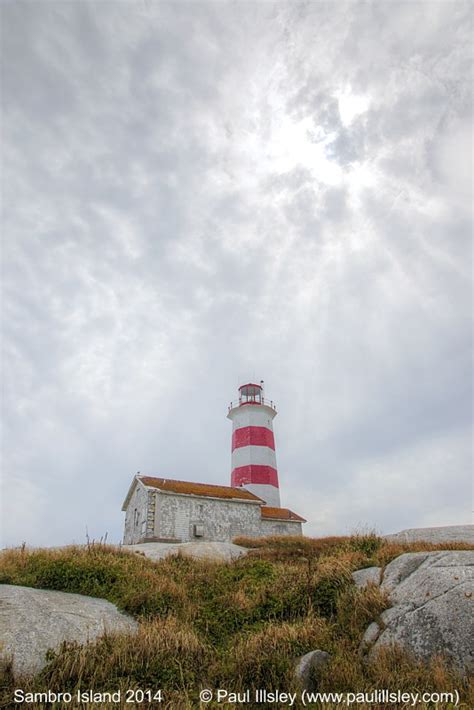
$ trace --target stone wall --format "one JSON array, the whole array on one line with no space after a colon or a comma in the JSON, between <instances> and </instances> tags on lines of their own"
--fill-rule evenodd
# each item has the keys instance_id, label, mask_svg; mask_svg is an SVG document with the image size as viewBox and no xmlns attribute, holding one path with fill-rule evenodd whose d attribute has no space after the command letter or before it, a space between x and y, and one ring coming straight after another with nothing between
<instances>
[{"instance_id":1,"label":"stone wall","mask_svg":"<svg viewBox=\"0 0 474 710\"><path fill-rule=\"evenodd\" d=\"M260 531L260 505L250 502L241 502L230 500L220 500L188 495L178 495L169 493L157 492L156 510L154 534L156 538L161 539L169 538L178 539L184 542L192 540L215 541L229 541L240 535L258 535ZM203 533L197 537L194 533L196 525L198 532Z\"/></svg>"},{"instance_id":2,"label":"stone wall","mask_svg":"<svg viewBox=\"0 0 474 710\"><path fill-rule=\"evenodd\" d=\"M126 511L124 530L124 544L135 544L141 541L146 536L147 520L147 511L148 493L145 487L139 482L137 482Z\"/></svg>"},{"instance_id":3,"label":"stone wall","mask_svg":"<svg viewBox=\"0 0 474 710\"><path fill-rule=\"evenodd\" d=\"M302 535L302 523L297 521L283 521L267 519L262 519L260 522L260 530L261 528L260 536L283 535Z\"/></svg>"}]
</instances>

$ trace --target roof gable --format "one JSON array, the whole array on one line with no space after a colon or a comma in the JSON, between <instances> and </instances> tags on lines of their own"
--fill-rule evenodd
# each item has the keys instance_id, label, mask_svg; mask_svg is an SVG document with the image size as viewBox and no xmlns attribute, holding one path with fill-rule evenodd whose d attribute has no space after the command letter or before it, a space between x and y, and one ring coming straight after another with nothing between
<instances>
[{"instance_id":1,"label":"roof gable","mask_svg":"<svg viewBox=\"0 0 474 710\"><path fill-rule=\"evenodd\" d=\"M125 499L122 506L122 511L126 511L127 508L134 491L135 488L138 482L139 477L137 473L132 480L131 484L128 491Z\"/></svg>"}]
</instances>

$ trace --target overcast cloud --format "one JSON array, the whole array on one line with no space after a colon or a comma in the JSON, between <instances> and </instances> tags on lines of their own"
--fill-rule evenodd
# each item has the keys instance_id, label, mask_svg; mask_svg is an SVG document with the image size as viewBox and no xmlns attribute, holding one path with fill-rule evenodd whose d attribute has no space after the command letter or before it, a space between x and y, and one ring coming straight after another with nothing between
<instances>
[{"instance_id":1,"label":"overcast cloud","mask_svg":"<svg viewBox=\"0 0 474 710\"><path fill-rule=\"evenodd\" d=\"M307 535L345 533L364 526L388 533L407 527L470 522L473 461L471 368L472 10L469 2L25 2L8 0L2 4L3 132L3 259L4 433L2 479L3 544L54 545L104 536L118 542L122 534L121 505L135 472L203 482L229 484L231 424L226 418L228 403L243 379L263 379L280 412L274 424L283 504L308 518Z\"/></svg>"}]
</instances>

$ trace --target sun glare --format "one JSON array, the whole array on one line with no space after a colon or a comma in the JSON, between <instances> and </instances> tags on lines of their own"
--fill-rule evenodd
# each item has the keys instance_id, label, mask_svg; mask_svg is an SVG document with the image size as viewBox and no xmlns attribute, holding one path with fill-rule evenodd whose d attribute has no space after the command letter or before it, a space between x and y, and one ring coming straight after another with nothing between
<instances>
[{"instance_id":1,"label":"sun glare","mask_svg":"<svg viewBox=\"0 0 474 710\"><path fill-rule=\"evenodd\" d=\"M297 166L305 167L316 180L333 185L340 183L342 179L342 170L336 162L328 159L326 155L326 146L333 138L333 134L319 137L315 135L314 124L310 116L297 122L288 116L284 116L272 132L267 153L267 157L273 169L279 172L286 172Z\"/></svg>"},{"instance_id":2,"label":"sun glare","mask_svg":"<svg viewBox=\"0 0 474 710\"><path fill-rule=\"evenodd\" d=\"M339 107L339 112L343 125L346 126L350 125L357 116L366 112L370 104L370 98L367 96L357 95L352 92L350 87L346 87L343 91L334 93L336 98L337 98Z\"/></svg>"}]
</instances>

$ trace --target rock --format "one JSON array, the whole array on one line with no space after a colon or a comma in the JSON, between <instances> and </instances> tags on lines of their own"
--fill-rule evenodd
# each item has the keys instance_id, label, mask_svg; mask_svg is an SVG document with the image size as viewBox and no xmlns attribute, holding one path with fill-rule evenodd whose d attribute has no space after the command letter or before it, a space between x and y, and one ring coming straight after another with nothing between
<instances>
[{"instance_id":1,"label":"rock","mask_svg":"<svg viewBox=\"0 0 474 710\"><path fill-rule=\"evenodd\" d=\"M175 555L179 553L197 559L205 559L225 562L234 560L248 553L249 549L227 542L198 542L176 543L156 543L151 542L131 545L124 545L122 549L144 554L147 557L156 561L164 558L170 555Z\"/></svg>"},{"instance_id":2,"label":"rock","mask_svg":"<svg viewBox=\"0 0 474 710\"><path fill-rule=\"evenodd\" d=\"M115 606L106 600L56 591L42 590L19 586L7 585L0 585L0 660L13 654L13 670L15 674L32 674L40 671L46 662L45 657L48 649L55 649L64 641L75 641L82 643L95 639L105 631L129 633L136 630L138 625L133 619L119 612Z\"/></svg>"},{"instance_id":3,"label":"rock","mask_svg":"<svg viewBox=\"0 0 474 710\"><path fill-rule=\"evenodd\" d=\"M474 525L461 525L459 526L445 526L407 529L397 533L383 536L385 540L395 542L416 542L421 541L435 543L466 542L474 545Z\"/></svg>"},{"instance_id":4,"label":"rock","mask_svg":"<svg viewBox=\"0 0 474 710\"><path fill-rule=\"evenodd\" d=\"M374 656L381 647L395 642L425 660L440 652L450 657L461 672L470 672L474 670L474 551L442 551L404 554L394 560L386 567L381 588L389 592L389 597L392 607L383 612L380 618L382 629L370 652L370 657Z\"/></svg>"},{"instance_id":5,"label":"rock","mask_svg":"<svg viewBox=\"0 0 474 710\"><path fill-rule=\"evenodd\" d=\"M380 567L371 567L367 568L361 569L352 573L352 577L355 583L358 588L362 588L371 583L375 585L379 585L381 578L381 571L382 571Z\"/></svg>"},{"instance_id":6,"label":"rock","mask_svg":"<svg viewBox=\"0 0 474 710\"><path fill-rule=\"evenodd\" d=\"M314 690L314 680L320 671L330 660L330 654L322 650L312 650L297 660L295 667L295 675L302 687L309 691Z\"/></svg>"},{"instance_id":7,"label":"rock","mask_svg":"<svg viewBox=\"0 0 474 710\"><path fill-rule=\"evenodd\" d=\"M442 554L442 553L417 552L413 553L406 553L400 556L386 566L383 576L382 588L389 592L393 592L397 586L403 582L415 572L430 556Z\"/></svg>"},{"instance_id":8,"label":"rock","mask_svg":"<svg viewBox=\"0 0 474 710\"><path fill-rule=\"evenodd\" d=\"M380 626L376 622L372 622L367 629L362 640L362 645L367 644L371 645L375 642L378 637L380 633Z\"/></svg>"}]
</instances>

